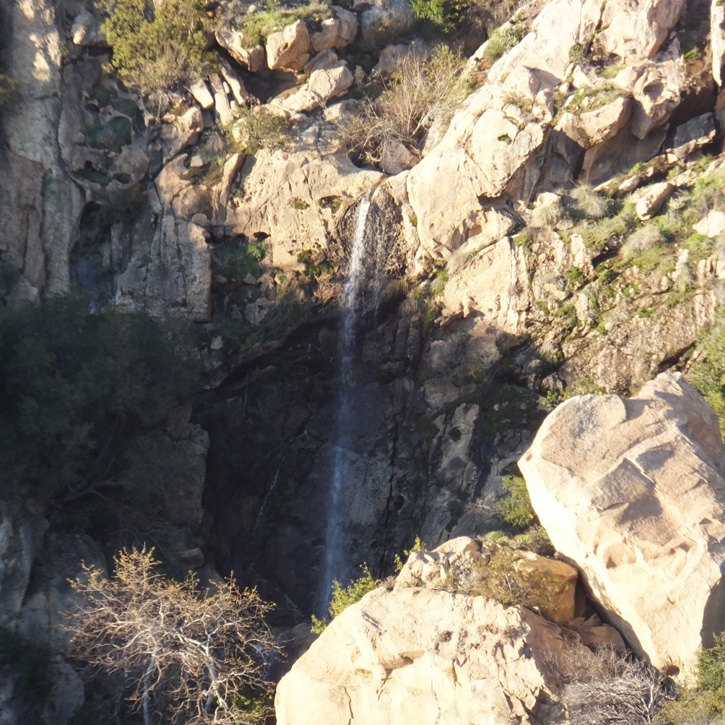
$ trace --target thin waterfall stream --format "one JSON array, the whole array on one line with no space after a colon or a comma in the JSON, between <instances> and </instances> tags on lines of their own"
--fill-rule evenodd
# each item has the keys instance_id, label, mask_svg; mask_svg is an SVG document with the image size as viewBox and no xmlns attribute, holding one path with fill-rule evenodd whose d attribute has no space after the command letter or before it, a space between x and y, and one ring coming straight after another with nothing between
<instances>
[{"instance_id":1,"label":"thin waterfall stream","mask_svg":"<svg viewBox=\"0 0 725 725\"><path fill-rule=\"evenodd\" d=\"M324 566L321 584L321 614L326 615L330 599L333 580L341 578L346 570L350 553L343 549L343 498L344 488L349 478L348 451L355 424L355 413L352 400L353 374L356 358L356 335L360 319L364 312L360 307L365 284L369 275L366 266L367 259L368 220L371 204L369 198L363 198L358 206L346 281L344 285L342 298L343 306L338 344L342 383L337 412L337 438L335 448L328 506ZM379 254L376 248L372 262L375 267L373 274L377 277L379 264L378 259Z\"/></svg>"}]
</instances>

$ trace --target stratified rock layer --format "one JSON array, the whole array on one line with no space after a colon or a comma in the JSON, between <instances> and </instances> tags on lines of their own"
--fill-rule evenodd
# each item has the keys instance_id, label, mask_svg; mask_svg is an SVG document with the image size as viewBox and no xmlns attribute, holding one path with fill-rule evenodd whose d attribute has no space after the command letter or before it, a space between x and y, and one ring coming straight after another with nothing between
<instances>
[{"instance_id":1,"label":"stratified rock layer","mask_svg":"<svg viewBox=\"0 0 725 725\"><path fill-rule=\"evenodd\" d=\"M712 635L722 629L725 612L725 592L721 571L725 561L725 453L716 416L701 396L678 375L663 374L645 385L638 395L628 400L611 395L586 395L566 401L545 420L533 444L518 464L525 476L534 508L557 550L580 566L595 599L599 601L633 648L659 668L688 677L693 672L698 648L712 644Z\"/></svg>"}]
</instances>

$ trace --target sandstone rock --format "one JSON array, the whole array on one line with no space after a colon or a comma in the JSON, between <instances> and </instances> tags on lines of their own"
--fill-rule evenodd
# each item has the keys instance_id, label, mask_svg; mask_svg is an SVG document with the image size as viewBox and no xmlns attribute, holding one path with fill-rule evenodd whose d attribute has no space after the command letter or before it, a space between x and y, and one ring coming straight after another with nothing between
<instances>
[{"instance_id":1,"label":"sandstone rock","mask_svg":"<svg viewBox=\"0 0 725 725\"><path fill-rule=\"evenodd\" d=\"M175 117L172 122L163 124L160 136L163 148L163 163L166 163L182 150L196 143L203 128L203 121L201 112L198 107L194 106L180 116Z\"/></svg>"},{"instance_id":2,"label":"sandstone rock","mask_svg":"<svg viewBox=\"0 0 725 725\"><path fill-rule=\"evenodd\" d=\"M227 204L228 203L232 185L244 161L245 157L244 153L237 153L231 155L225 163L223 168L222 179L216 190L214 199L213 218L214 224L219 225L223 224L226 220Z\"/></svg>"},{"instance_id":3,"label":"sandstone rock","mask_svg":"<svg viewBox=\"0 0 725 725\"><path fill-rule=\"evenodd\" d=\"M628 62L653 58L670 31L678 21L686 5L686 0L647 0L633 5L625 0L613 0L606 4L602 17L603 31L597 35L596 46L605 55L613 54Z\"/></svg>"},{"instance_id":4,"label":"sandstone rock","mask_svg":"<svg viewBox=\"0 0 725 725\"><path fill-rule=\"evenodd\" d=\"M308 150L291 152L259 150L255 161L247 160L241 170L242 180L241 192L227 211L226 229L233 234L245 234L249 239L260 233L269 236L270 254L275 266L285 269L298 269L300 265L296 257L302 249L325 248L329 243L329 226L333 219L333 213L329 206L321 205L320 200L331 199L338 201L340 214L381 179L381 173L355 168L345 152L336 147L327 152L319 139ZM301 199L306 206L298 204Z\"/></svg>"},{"instance_id":5,"label":"sandstone rock","mask_svg":"<svg viewBox=\"0 0 725 725\"><path fill-rule=\"evenodd\" d=\"M673 144L673 151L678 160L684 161L694 151L707 145L715 139L716 131L714 117L713 113L708 113L696 117L677 127Z\"/></svg>"},{"instance_id":6,"label":"sandstone rock","mask_svg":"<svg viewBox=\"0 0 725 725\"><path fill-rule=\"evenodd\" d=\"M694 231L705 236L713 238L725 232L725 212L714 210L710 210L702 219L693 226Z\"/></svg>"},{"instance_id":7,"label":"sandstone rock","mask_svg":"<svg viewBox=\"0 0 725 725\"><path fill-rule=\"evenodd\" d=\"M358 30L357 14L338 6L331 6L334 17L323 20L319 30L311 35L311 43L313 50L317 53L326 49L345 47L354 41Z\"/></svg>"},{"instance_id":8,"label":"sandstone rock","mask_svg":"<svg viewBox=\"0 0 725 725\"><path fill-rule=\"evenodd\" d=\"M365 3L368 7L360 14L360 26L362 39L365 44L370 45L383 42L391 38L402 34L411 28L415 19L412 8L408 0L375 0ZM362 4L356 0L355 6Z\"/></svg>"},{"instance_id":9,"label":"sandstone rock","mask_svg":"<svg viewBox=\"0 0 725 725\"><path fill-rule=\"evenodd\" d=\"M636 103L632 131L637 138L644 139L652 130L665 123L679 103L685 84L684 63L679 51L679 45L675 40L667 51L659 54L656 59L656 63L646 66L633 87L633 93Z\"/></svg>"},{"instance_id":10,"label":"sandstone rock","mask_svg":"<svg viewBox=\"0 0 725 725\"><path fill-rule=\"evenodd\" d=\"M324 107L330 99L343 95L352 85L354 81L353 75L344 63L340 63L336 67L315 70L311 75L308 82L294 94L278 102L281 107L293 112L310 111L318 107Z\"/></svg>"},{"instance_id":11,"label":"sandstone rock","mask_svg":"<svg viewBox=\"0 0 725 725\"><path fill-rule=\"evenodd\" d=\"M636 211L639 218L643 221L649 220L656 215L662 205L670 195L674 188L669 182L659 182L646 188L641 196L636 203Z\"/></svg>"},{"instance_id":12,"label":"sandstone rock","mask_svg":"<svg viewBox=\"0 0 725 725\"><path fill-rule=\"evenodd\" d=\"M146 243L139 244L125 270L118 276L115 302L122 308L146 311L152 315L181 314L195 321L208 321L211 311L211 258L204 229L190 222L178 218L166 211L158 222L153 239Z\"/></svg>"},{"instance_id":13,"label":"sandstone rock","mask_svg":"<svg viewBox=\"0 0 725 725\"><path fill-rule=\"evenodd\" d=\"M308 75L319 69L328 69L337 65L339 61L337 54L331 49L321 51L315 55L305 64L304 71Z\"/></svg>"},{"instance_id":14,"label":"sandstone rock","mask_svg":"<svg viewBox=\"0 0 725 725\"><path fill-rule=\"evenodd\" d=\"M227 125L233 120L233 116L229 100L221 77L214 73L210 78L210 82L213 90L214 98L214 108L222 125Z\"/></svg>"},{"instance_id":15,"label":"sandstone rock","mask_svg":"<svg viewBox=\"0 0 725 725\"><path fill-rule=\"evenodd\" d=\"M246 67L252 73L258 73L264 70L267 66L265 48L261 45L250 45L241 32L234 30L228 23L220 23L215 30L215 36L217 41L221 47L228 51L232 58Z\"/></svg>"},{"instance_id":16,"label":"sandstone rock","mask_svg":"<svg viewBox=\"0 0 725 725\"><path fill-rule=\"evenodd\" d=\"M269 35L266 46L267 62L270 69L282 69L296 71L301 71L310 57L311 43L309 33L306 25L303 21L299 20L280 31Z\"/></svg>"},{"instance_id":17,"label":"sandstone rock","mask_svg":"<svg viewBox=\"0 0 725 725\"><path fill-rule=\"evenodd\" d=\"M722 72L725 61L725 7L717 0L711 0L710 15L710 32L712 56L713 56L712 65L713 78L718 85L722 87Z\"/></svg>"},{"instance_id":18,"label":"sandstone rock","mask_svg":"<svg viewBox=\"0 0 725 725\"><path fill-rule=\"evenodd\" d=\"M214 99L208 88L206 83L202 80L197 80L189 86L189 91L200 106L203 109L207 110L212 108L214 104Z\"/></svg>"},{"instance_id":19,"label":"sandstone rock","mask_svg":"<svg viewBox=\"0 0 725 725\"><path fill-rule=\"evenodd\" d=\"M596 110L576 114L564 113L556 127L586 150L616 135L630 119L632 108L631 98L627 97L622 97Z\"/></svg>"},{"instance_id":20,"label":"sandstone rock","mask_svg":"<svg viewBox=\"0 0 725 725\"><path fill-rule=\"evenodd\" d=\"M526 725L556 721L557 707L544 704L561 685L552 663L565 652L574 650L586 659L593 655L579 644L563 642L561 630L529 611L501 605L489 599L421 588L410 588L388 592L379 588L340 614L280 682L274 704L279 725L308 725L313 722L361 725L391 723L398 725L468 724L487 725L516 722Z\"/></svg>"},{"instance_id":21,"label":"sandstone rock","mask_svg":"<svg viewBox=\"0 0 725 725\"><path fill-rule=\"evenodd\" d=\"M525 551L511 551L490 542L479 543L468 537L458 537L443 543L433 551L412 552L396 580L394 587L396 591L404 588L425 586L432 589L449 588L475 594L488 575L488 568L492 559L503 552L517 584L522 590L529 606L539 610L547 619L560 623L567 623L574 620L576 607L575 597L578 572L568 564Z\"/></svg>"},{"instance_id":22,"label":"sandstone rock","mask_svg":"<svg viewBox=\"0 0 725 725\"><path fill-rule=\"evenodd\" d=\"M582 395L563 404L545 420L531 448L520 461L534 508L557 550L579 566L593 595L638 655L648 657L655 667L691 677L699 647L711 644L713 634L721 631L725 604L721 571L724 563L725 519L725 452L716 416L699 394L678 375L663 374L645 385L639 394L629 400L611 396Z\"/></svg>"},{"instance_id":23,"label":"sandstone rock","mask_svg":"<svg viewBox=\"0 0 725 725\"><path fill-rule=\"evenodd\" d=\"M418 156L414 154L402 143L393 139L394 140L388 140L383 144L380 165L384 173L391 175L395 175L404 171L412 168L419 160Z\"/></svg>"},{"instance_id":24,"label":"sandstone rock","mask_svg":"<svg viewBox=\"0 0 725 725\"><path fill-rule=\"evenodd\" d=\"M377 64L372 71L382 74L391 75L396 72L401 63L409 59L419 61L424 61L430 56L431 52L430 48L421 40L417 39L409 43L401 44L392 44L385 47L380 53Z\"/></svg>"},{"instance_id":25,"label":"sandstone rock","mask_svg":"<svg viewBox=\"0 0 725 725\"><path fill-rule=\"evenodd\" d=\"M239 74L234 70L229 62L222 58L219 61L220 70L223 78L230 88L233 98L240 107L247 102L250 96L245 87L243 80Z\"/></svg>"}]
</instances>

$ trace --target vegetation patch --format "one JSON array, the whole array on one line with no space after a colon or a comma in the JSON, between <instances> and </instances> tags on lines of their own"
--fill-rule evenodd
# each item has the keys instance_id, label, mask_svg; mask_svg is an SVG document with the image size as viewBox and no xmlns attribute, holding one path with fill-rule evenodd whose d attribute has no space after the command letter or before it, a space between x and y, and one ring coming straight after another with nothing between
<instances>
[{"instance_id":1,"label":"vegetation patch","mask_svg":"<svg viewBox=\"0 0 725 725\"><path fill-rule=\"evenodd\" d=\"M362 565L362 575L345 586L335 579L332 584L332 597L329 609L330 620L321 620L313 615L311 632L321 634L326 628L331 620L335 618L351 605L359 601L368 593L378 587L378 582L372 576L367 565Z\"/></svg>"},{"instance_id":2,"label":"vegetation patch","mask_svg":"<svg viewBox=\"0 0 725 725\"><path fill-rule=\"evenodd\" d=\"M113 50L111 64L123 82L147 95L172 89L188 83L204 75L212 65L212 58L206 49L207 41L206 33L208 21L203 0L164 0L151 4L144 0L98 0L98 6L108 16L101 28Z\"/></svg>"}]
</instances>

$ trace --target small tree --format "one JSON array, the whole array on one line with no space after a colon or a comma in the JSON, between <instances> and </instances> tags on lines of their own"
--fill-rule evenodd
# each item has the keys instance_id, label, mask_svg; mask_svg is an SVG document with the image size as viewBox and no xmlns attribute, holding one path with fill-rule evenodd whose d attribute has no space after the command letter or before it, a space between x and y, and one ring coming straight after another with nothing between
<instances>
[{"instance_id":1,"label":"small tree","mask_svg":"<svg viewBox=\"0 0 725 725\"><path fill-rule=\"evenodd\" d=\"M156 722L196 724L244 724L258 722L259 715L250 715L243 707L245 693L267 691L268 687L262 676L266 659L279 649L262 618L273 606L262 601L255 590L240 591L232 580L225 581L212 592L200 592L197 579L191 574L182 583L162 577L152 550L121 551L115 560L115 576L109 580L99 568L85 566L85 576L70 583L89 603L69 621L76 656L92 668L124 673L134 684L131 699L141 711L146 725Z\"/></svg>"},{"instance_id":2,"label":"small tree","mask_svg":"<svg viewBox=\"0 0 725 725\"><path fill-rule=\"evenodd\" d=\"M210 57L206 50L207 41L205 31L207 20L203 0L165 0L155 3L144 0L98 0L98 5L109 16L101 28L113 49L113 57L111 63L124 83L137 88L144 94L150 94L170 89L195 79L202 75L210 63Z\"/></svg>"}]
</instances>

